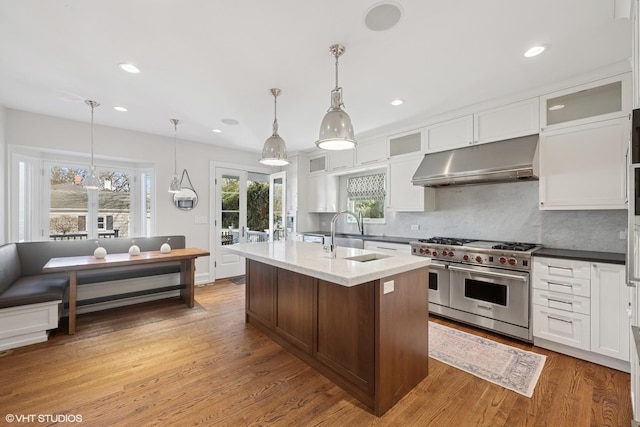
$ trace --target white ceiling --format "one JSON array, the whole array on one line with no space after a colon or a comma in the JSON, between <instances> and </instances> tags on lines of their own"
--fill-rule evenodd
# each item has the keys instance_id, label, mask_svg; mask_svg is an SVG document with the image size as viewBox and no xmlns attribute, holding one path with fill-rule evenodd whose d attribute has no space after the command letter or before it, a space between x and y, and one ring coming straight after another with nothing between
<instances>
[{"instance_id":1,"label":"white ceiling","mask_svg":"<svg viewBox=\"0 0 640 427\"><path fill-rule=\"evenodd\" d=\"M269 89L276 86L283 91L278 100L279 131L290 151L312 149L334 85L334 61L327 49L336 41L346 46L346 52L340 59L340 84L343 88L346 111L350 114L357 134L396 122L451 110L455 108L540 87L627 59L631 54L631 30L629 19L614 19L614 0L393 0L403 8L403 15L396 28L378 33L364 27L364 15L378 0L332 0L312 1L290 0L0 0L0 104L10 108L88 122L91 112L82 100L93 99L102 103L95 113L95 123L173 137L171 118L180 118L179 138L258 152L271 132L274 105ZM534 59L521 56L531 44L546 44L549 50ZM120 62L131 62L142 70L135 76L117 68ZM389 103L397 97L406 100L403 106L393 108ZM227 117L240 121L236 127L221 123ZM129 108L125 114L114 110L116 104ZM212 133L212 128L223 129L221 134Z\"/></svg>"}]
</instances>

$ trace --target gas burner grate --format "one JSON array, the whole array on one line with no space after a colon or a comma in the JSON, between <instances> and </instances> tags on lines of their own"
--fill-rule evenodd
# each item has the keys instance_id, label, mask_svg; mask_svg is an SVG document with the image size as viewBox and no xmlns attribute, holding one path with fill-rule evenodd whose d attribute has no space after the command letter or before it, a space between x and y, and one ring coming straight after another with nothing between
<instances>
[{"instance_id":1,"label":"gas burner grate","mask_svg":"<svg viewBox=\"0 0 640 427\"><path fill-rule=\"evenodd\" d=\"M461 246L468 243L473 240L467 239L452 238L440 237L433 237L426 239L420 239L419 242L424 243L439 244L453 246Z\"/></svg>"},{"instance_id":2,"label":"gas burner grate","mask_svg":"<svg viewBox=\"0 0 640 427\"><path fill-rule=\"evenodd\" d=\"M492 247L492 249L505 250L525 252L531 250L537 246L534 244L514 242L505 242L503 243L497 244Z\"/></svg>"}]
</instances>

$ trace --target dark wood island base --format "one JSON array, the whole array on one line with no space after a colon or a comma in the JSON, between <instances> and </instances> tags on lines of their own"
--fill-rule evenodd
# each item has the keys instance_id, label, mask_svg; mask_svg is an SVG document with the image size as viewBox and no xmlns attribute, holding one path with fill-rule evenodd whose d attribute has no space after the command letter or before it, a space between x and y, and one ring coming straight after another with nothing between
<instances>
[{"instance_id":1,"label":"dark wood island base","mask_svg":"<svg viewBox=\"0 0 640 427\"><path fill-rule=\"evenodd\" d=\"M428 375L428 267L423 267L353 286L344 286L253 260L246 259L246 321L341 387L368 407L376 416L381 416Z\"/></svg>"}]
</instances>

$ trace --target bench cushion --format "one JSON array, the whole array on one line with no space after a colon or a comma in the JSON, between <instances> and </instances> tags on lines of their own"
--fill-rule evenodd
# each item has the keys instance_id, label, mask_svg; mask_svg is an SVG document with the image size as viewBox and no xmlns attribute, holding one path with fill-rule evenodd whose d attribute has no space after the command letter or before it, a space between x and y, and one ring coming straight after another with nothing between
<instances>
[{"instance_id":1,"label":"bench cushion","mask_svg":"<svg viewBox=\"0 0 640 427\"><path fill-rule=\"evenodd\" d=\"M20 278L21 272L21 266L16 244L7 244L0 247L0 294L9 288L14 282Z\"/></svg>"},{"instance_id":2,"label":"bench cushion","mask_svg":"<svg viewBox=\"0 0 640 427\"><path fill-rule=\"evenodd\" d=\"M25 305L58 300L63 300L67 288L69 283L69 279L65 277L49 277L44 274L39 276L31 276L18 279L12 286L0 294L0 309L10 307Z\"/></svg>"}]
</instances>

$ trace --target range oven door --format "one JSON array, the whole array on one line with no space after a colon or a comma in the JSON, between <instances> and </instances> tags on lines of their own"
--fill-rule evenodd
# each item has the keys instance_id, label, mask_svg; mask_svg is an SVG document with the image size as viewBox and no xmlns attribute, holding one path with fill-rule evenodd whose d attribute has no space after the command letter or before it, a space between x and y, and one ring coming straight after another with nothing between
<instances>
[{"instance_id":1,"label":"range oven door","mask_svg":"<svg viewBox=\"0 0 640 427\"><path fill-rule=\"evenodd\" d=\"M450 304L452 308L500 321L528 328L529 324L529 273L512 271L479 266L449 265L451 285L451 299Z\"/></svg>"},{"instance_id":2,"label":"range oven door","mask_svg":"<svg viewBox=\"0 0 640 427\"><path fill-rule=\"evenodd\" d=\"M428 300L430 304L436 304L449 307L450 281L450 277L448 267L449 263L432 260L429 269Z\"/></svg>"}]
</instances>

